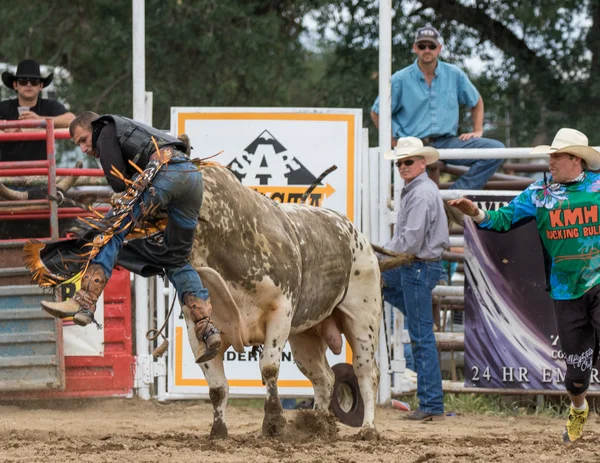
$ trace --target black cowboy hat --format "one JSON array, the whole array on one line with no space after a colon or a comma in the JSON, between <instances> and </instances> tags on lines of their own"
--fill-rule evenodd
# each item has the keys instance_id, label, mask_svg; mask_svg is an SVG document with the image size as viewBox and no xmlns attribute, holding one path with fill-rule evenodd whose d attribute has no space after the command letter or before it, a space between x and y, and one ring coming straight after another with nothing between
<instances>
[{"instance_id":1,"label":"black cowboy hat","mask_svg":"<svg viewBox=\"0 0 600 463\"><path fill-rule=\"evenodd\" d=\"M16 74L13 74L8 71L4 71L1 76L4 85L13 90L13 82L17 79L22 77L39 78L46 88L52 81L53 77L53 72L44 78L41 76L39 63L34 60L26 59L18 63Z\"/></svg>"}]
</instances>

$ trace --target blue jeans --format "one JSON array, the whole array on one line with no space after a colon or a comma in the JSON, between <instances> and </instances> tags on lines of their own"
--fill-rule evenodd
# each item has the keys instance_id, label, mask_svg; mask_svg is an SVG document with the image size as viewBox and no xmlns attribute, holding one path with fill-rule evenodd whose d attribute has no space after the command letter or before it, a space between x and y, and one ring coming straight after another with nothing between
<instances>
[{"instance_id":1,"label":"blue jeans","mask_svg":"<svg viewBox=\"0 0 600 463\"><path fill-rule=\"evenodd\" d=\"M443 260L439 262L441 262L442 270L440 281L443 281L450 285L449 278L450 280L456 271L458 266L458 262L452 262Z\"/></svg>"},{"instance_id":2,"label":"blue jeans","mask_svg":"<svg viewBox=\"0 0 600 463\"><path fill-rule=\"evenodd\" d=\"M417 376L417 396L419 400L419 409L426 413L433 414L443 414L444 410L441 373L433 328L432 299L431 292L436 285L441 275L441 264L437 262L415 262L408 266L402 266L382 273L384 284L383 292L384 300L397 307L405 314L412 343L413 353Z\"/></svg>"},{"instance_id":3,"label":"blue jeans","mask_svg":"<svg viewBox=\"0 0 600 463\"><path fill-rule=\"evenodd\" d=\"M167 211L168 225L163 239L164 247L164 254L176 252L182 255L180 267L168 266L165 273L177 292L182 303L185 296L190 294L205 300L209 297L208 291L203 285L197 272L188 261L192 248L193 240L182 242L178 240L176 234L170 241L168 231L180 230L182 235L190 236L194 232L198 219L202 202L203 190L202 173L189 161L169 163L158 172L147 189L142 193L141 200L135 204L130 214L122 221L119 232L115 233L92 260L92 263L100 265L109 279L117 260L118 256L123 247L124 240L131 229L126 226L132 221L140 218L143 211L157 205ZM160 261L155 262L160 266Z\"/></svg>"},{"instance_id":4,"label":"blue jeans","mask_svg":"<svg viewBox=\"0 0 600 463\"><path fill-rule=\"evenodd\" d=\"M415 365L413 353L412 349L412 345L409 343L404 345L404 355L406 363L406 368L411 369L409 370L415 371ZM404 318L404 329L408 331L409 329L408 324L408 320L406 315L403 311ZM402 310L398 309L401 311L402 313Z\"/></svg>"},{"instance_id":5,"label":"blue jeans","mask_svg":"<svg viewBox=\"0 0 600 463\"><path fill-rule=\"evenodd\" d=\"M458 178L450 188L453 189L464 189L481 190L491 176L495 173L502 163L504 159L453 159L445 162L455 165L470 166L469 170ZM480 148L506 148L502 142L496 140L485 138L473 138L465 141L461 140L457 137L447 137L436 141L430 144L437 149Z\"/></svg>"}]
</instances>

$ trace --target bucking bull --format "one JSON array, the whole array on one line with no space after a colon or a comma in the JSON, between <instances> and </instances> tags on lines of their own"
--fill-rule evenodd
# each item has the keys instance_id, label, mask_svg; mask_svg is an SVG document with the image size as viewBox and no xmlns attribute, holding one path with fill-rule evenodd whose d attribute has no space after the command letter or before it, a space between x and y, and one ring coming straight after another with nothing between
<instances>
[{"instance_id":1,"label":"bucking bull","mask_svg":"<svg viewBox=\"0 0 600 463\"><path fill-rule=\"evenodd\" d=\"M209 384L209 395L214 408L214 419L210 435L214 438L226 438L228 433L225 418L228 391L223 362L224 352L230 345L240 354L246 346L264 345L259 364L267 392L262 430L265 436L282 435L286 424L278 395L277 384L282 349L289 339L295 362L300 370L313 384L315 395L315 409L328 409L332 399L334 374L327 362L325 354L328 347L339 354L343 333L352 348L354 368L363 398L365 412L360 435L367 440L377 436L374 420L375 400L379 374L375 359L381 315L381 287L378 260L369 242L346 217L327 209L297 204L280 204L242 185L231 172L220 166L203 167L204 197L191 261L210 293L215 324L222 330L223 346L215 359L200 365ZM198 348L190 315L184 307L191 346L195 354Z\"/></svg>"},{"instance_id":2,"label":"bucking bull","mask_svg":"<svg viewBox=\"0 0 600 463\"><path fill-rule=\"evenodd\" d=\"M241 354L246 346L263 346L259 363L266 390L265 413L262 429L264 436L282 435L286 424L278 395L277 382L282 351L286 342L290 342L294 359L300 370L314 385L315 409L329 410L336 378L325 358L328 347L336 354L342 350L342 333L352 348L353 365L364 404L364 416L359 436L365 439L377 439L374 420L376 392L379 374L375 359L382 310L380 266L373 247L346 217L331 210L299 204L280 204L244 186L226 167L200 163L204 184L204 197L198 222L191 260L209 292L213 308L213 321L222 332L222 344L218 355L210 361L200 364L209 386L209 395L215 412L210 437L225 438L228 434L225 416L229 385L224 374L223 354L231 346ZM193 319L184 305L190 344L196 358L200 355ZM30 257L39 246L32 242Z\"/></svg>"}]
</instances>

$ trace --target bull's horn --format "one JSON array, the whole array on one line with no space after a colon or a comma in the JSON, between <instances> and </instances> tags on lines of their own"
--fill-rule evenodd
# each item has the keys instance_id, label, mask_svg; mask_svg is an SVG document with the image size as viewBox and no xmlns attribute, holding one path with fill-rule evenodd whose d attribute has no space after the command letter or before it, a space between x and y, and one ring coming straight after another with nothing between
<instances>
[{"instance_id":1,"label":"bull's horn","mask_svg":"<svg viewBox=\"0 0 600 463\"><path fill-rule=\"evenodd\" d=\"M76 182L78 178L79 177L73 176L68 176L63 178L57 182L57 189L59 189L63 191L63 192L67 192ZM76 162L75 168L82 168L84 163L80 160Z\"/></svg>"},{"instance_id":2,"label":"bull's horn","mask_svg":"<svg viewBox=\"0 0 600 463\"><path fill-rule=\"evenodd\" d=\"M0 196L6 199L11 200L28 200L28 192L26 191L13 190L1 182L0 183Z\"/></svg>"}]
</instances>

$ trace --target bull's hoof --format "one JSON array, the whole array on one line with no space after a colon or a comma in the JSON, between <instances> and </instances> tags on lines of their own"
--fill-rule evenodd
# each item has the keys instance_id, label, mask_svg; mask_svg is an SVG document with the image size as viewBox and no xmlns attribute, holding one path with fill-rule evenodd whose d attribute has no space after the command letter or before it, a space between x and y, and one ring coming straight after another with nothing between
<instances>
[{"instance_id":1,"label":"bull's hoof","mask_svg":"<svg viewBox=\"0 0 600 463\"><path fill-rule=\"evenodd\" d=\"M264 437L281 437L285 433L286 421L282 413L277 415L265 416L262 427L262 433Z\"/></svg>"},{"instance_id":2,"label":"bull's hoof","mask_svg":"<svg viewBox=\"0 0 600 463\"><path fill-rule=\"evenodd\" d=\"M358 440L371 441L375 441L379 440L379 434L374 427L370 427L368 428L362 428L360 432L358 433L357 438Z\"/></svg>"},{"instance_id":3,"label":"bull's hoof","mask_svg":"<svg viewBox=\"0 0 600 463\"><path fill-rule=\"evenodd\" d=\"M228 437L228 430L226 424L222 421L215 421L212 426L209 438L212 440L221 439L227 439Z\"/></svg>"}]
</instances>

